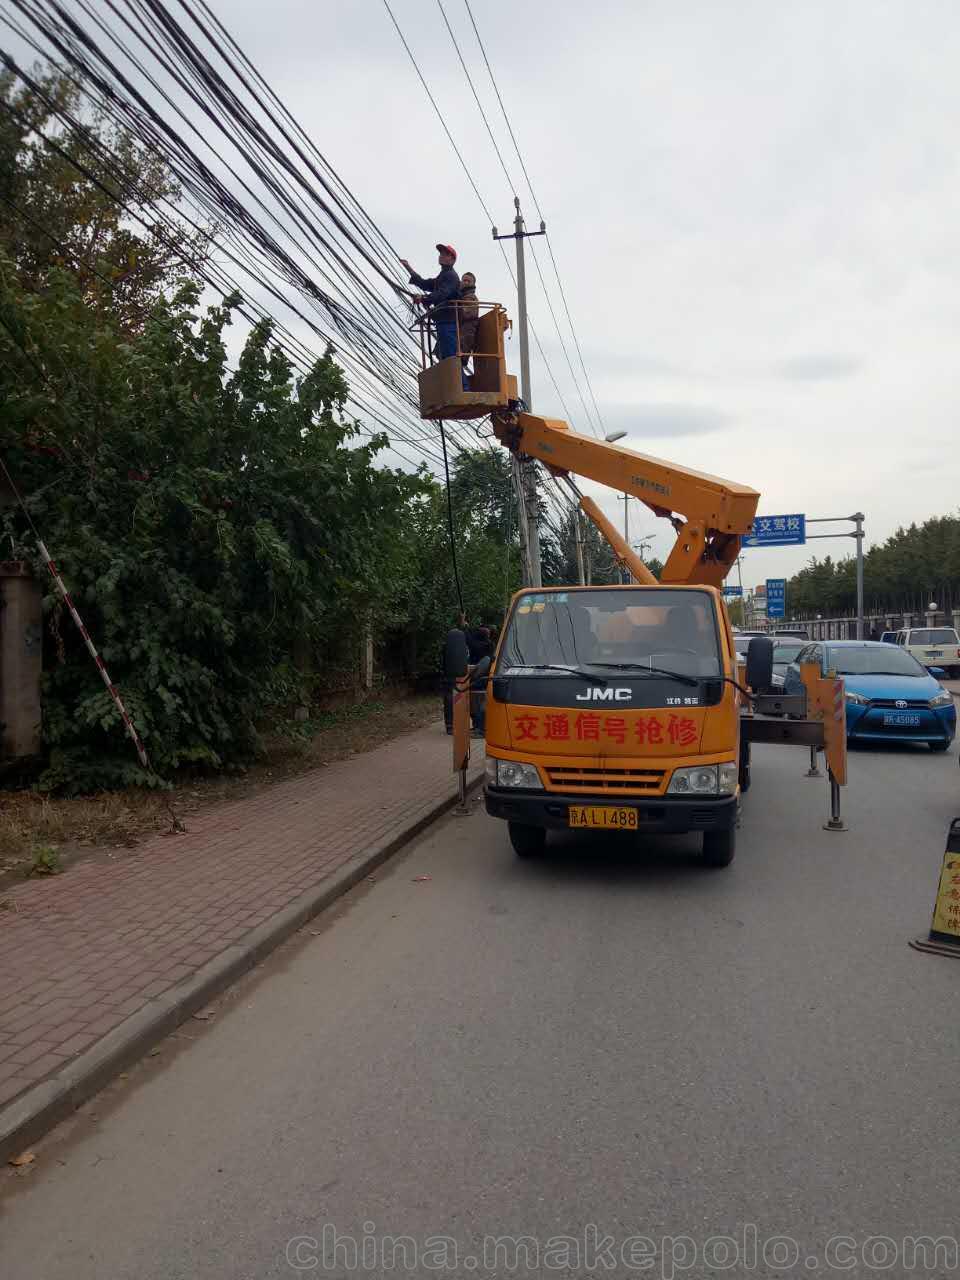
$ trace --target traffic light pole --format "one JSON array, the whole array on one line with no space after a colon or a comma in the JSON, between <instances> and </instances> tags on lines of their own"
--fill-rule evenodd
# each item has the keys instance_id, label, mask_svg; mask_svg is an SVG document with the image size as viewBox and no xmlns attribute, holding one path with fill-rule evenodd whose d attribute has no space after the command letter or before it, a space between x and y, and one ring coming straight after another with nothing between
<instances>
[{"instance_id":1,"label":"traffic light pole","mask_svg":"<svg viewBox=\"0 0 960 1280\"><path fill-rule=\"evenodd\" d=\"M525 585L537 587L542 586L542 579L535 464L529 458L521 465L515 457L513 471L521 518L527 537L521 537L521 547L525 546L523 573ZM541 222L540 231L530 232L525 230L519 199L515 197L514 233L500 236L495 226L492 231L495 240L514 239L516 248L516 269L518 300L518 325L521 371L521 396L528 412L532 410L524 246L524 238L546 234L545 224Z\"/></svg>"}]
</instances>

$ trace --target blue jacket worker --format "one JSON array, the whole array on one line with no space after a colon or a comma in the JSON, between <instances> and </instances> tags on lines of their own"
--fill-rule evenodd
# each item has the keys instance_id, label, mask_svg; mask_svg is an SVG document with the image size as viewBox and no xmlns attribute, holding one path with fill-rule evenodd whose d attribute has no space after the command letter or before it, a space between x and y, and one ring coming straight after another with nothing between
<instances>
[{"instance_id":1,"label":"blue jacket worker","mask_svg":"<svg viewBox=\"0 0 960 1280\"><path fill-rule=\"evenodd\" d=\"M457 355L457 323L456 308L461 288L459 276L454 268L457 256L456 251L451 245L436 244L440 272L434 278L425 278L416 273L406 259L400 259L401 265L410 272L409 281L426 292L414 301L429 309L430 316L436 326L438 359L442 359Z\"/></svg>"}]
</instances>

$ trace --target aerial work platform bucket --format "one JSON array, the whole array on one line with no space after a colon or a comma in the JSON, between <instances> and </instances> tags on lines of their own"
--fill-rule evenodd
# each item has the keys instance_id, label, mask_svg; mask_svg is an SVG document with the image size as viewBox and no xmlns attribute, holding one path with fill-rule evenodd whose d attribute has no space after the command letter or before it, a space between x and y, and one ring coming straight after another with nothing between
<instances>
[{"instance_id":1,"label":"aerial work platform bucket","mask_svg":"<svg viewBox=\"0 0 960 1280\"><path fill-rule=\"evenodd\" d=\"M458 303L457 354L442 360L435 360L434 350L436 338L434 323L428 316L416 322L420 335L422 370L418 376L421 418L433 420L481 418L497 408L504 408L518 396L517 378L506 373L503 333L509 324L504 308L498 303L479 303L480 313L473 351L465 351L461 342L460 307ZM467 376L468 390L463 389L465 356L472 357L473 373Z\"/></svg>"}]
</instances>

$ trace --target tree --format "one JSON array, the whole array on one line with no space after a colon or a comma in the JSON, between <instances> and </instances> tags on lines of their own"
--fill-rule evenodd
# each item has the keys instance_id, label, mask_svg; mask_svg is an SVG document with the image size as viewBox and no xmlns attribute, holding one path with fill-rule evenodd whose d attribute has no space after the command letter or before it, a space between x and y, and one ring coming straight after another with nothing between
<instances>
[{"instance_id":1,"label":"tree","mask_svg":"<svg viewBox=\"0 0 960 1280\"><path fill-rule=\"evenodd\" d=\"M79 86L56 70L36 68L27 84L8 71L0 75L0 251L11 263L22 287L36 292L48 286L53 271L70 271L86 304L108 310L128 328L140 327L151 305L182 276L192 274L205 255L207 236L203 231L165 226L155 205L176 203L180 190L164 163L90 105Z\"/></svg>"},{"instance_id":2,"label":"tree","mask_svg":"<svg viewBox=\"0 0 960 1280\"><path fill-rule=\"evenodd\" d=\"M18 288L13 264L0 262L0 447L136 721L159 774L191 761L216 766L248 760L257 749L259 727L274 713L309 696L309 679L293 659L302 648L315 654L325 675L370 632L393 624L417 594L416 559L396 533L432 494L424 479L373 465L385 438L354 446L354 425L343 416L347 384L329 354L298 382L266 323L250 331L235 373L227 368L224 337L240 299L199 312L196 285L153 307L139 334L125 334L110 315L89 307L84 290L72 275L52 269L42 294ZM140 778L99 675L53 593L44 600L47 617L43 730L50 757L44 784L82 789ZM45 573L24 515L15 508L6 511L3 531L20 557L32 560L41 579Z\"/></svg>"},{"instance_id":3,"label":"tree","mask_svg":"<svg viewBox=\"0 0 960 1280\"><path fill-rule=\"evenodd\" d=\"M920 524L898 529L881 545L870 548L864 556L864 596L867 609L882 612L922 612L932 597L944 611L960 602L960 516L949 515L930 519ZM790 605L805 616L854 613L856 606L856 559L850 555L835 563L828 557L821 561L815 558L788 583Z\"/></svg>"}]
</instances>

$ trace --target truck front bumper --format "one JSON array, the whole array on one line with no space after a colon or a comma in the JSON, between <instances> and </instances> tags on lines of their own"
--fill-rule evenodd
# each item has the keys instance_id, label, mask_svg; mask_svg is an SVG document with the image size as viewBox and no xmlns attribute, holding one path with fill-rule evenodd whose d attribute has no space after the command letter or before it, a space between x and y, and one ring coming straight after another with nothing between
<instances>
[{"instance_id":1,"label":"truck front bumper","mask_svg":"<svg viewBox=\"0 0 960 1280\"><path fill-rule=\"evenodd\" d=\"M702 797L695 799L671 796L645 797L616 797L609 795L566 795L554 793L526 791L487 785L484 794L487 813L494 817L526 825L555 829L567 829L569 825L568 811L571 806L600 805L607 807L632 808L638 810L638 832L682 833L691 831L729 829L737 824L738 796Z\"/></svg>"}]
</instances>

